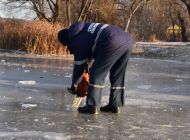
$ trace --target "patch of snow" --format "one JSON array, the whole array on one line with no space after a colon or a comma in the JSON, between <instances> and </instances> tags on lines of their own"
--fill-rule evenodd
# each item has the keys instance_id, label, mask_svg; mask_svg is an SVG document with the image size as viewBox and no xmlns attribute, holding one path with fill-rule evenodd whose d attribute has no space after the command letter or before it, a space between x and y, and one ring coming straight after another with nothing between
<instances>
[{"instance_id":1,"label":"patch of snow","mask_svg":"<svg viewBox=\"0 0 190 140\"><path fill-rule=\"evenodd\" d=\"M131 134L130 133L129 138L135 138L135 134Z\"/></svg>"},{"instance_id":2,"label":"patch of snow","mask_svg":"<svg viewBox=\"0 0 190 140\"><path fill-rule=\"evenodd\" d=\"M65 73L64 77L67 78L71 78L72 76L72 74L70 73Z\"/></svg>"},{"instance_id":3,"label":"patch of snow","mask_svg":"<svg viewBox=\"0 0 190 140\"><path fill-rule=\"evenodd\" d=\"M25 99L29 100L33 98L31 97L26 97Z\"/></svg>"},{"instance_id":4,"label":"patch of snow","mask_svg":"<svg viewBox=\"0 0 190 140\"><path fill-rule=\"evenodd\" d=\"M149 89L153 86L150 85L141 85L137 86L137 88L142 89L148 90Z\"/></svg>"},{"instance_id":5,"label":"patch of snow","mask_svg":"<svg viewBox=\"0 0 190 140\"><path fill-rule=\"evenodd\" d=\"M85 128L78 126L77 127L78 129L83 130Z\"/></svg>"},{"instance_id":6,"label":"patch of snow","mask_svg":"<svg viewBox=\"0 0 190 140\"><path fill-rule=\"evenodd\" d=\"M5 63L5 60L2 59L1 62L4 63Z\"/></svg>"},{"instance_id":7,"label":"patch of snow","mask_svg":"<svg viewBox=\"0 0 190 140\"><path fill-rule=\"evenodd\" d=\"M25 73L29 73L31 71L29 70L24 70Z\"/></svg>"},{"instance_id":8,"label":"patch of snow","mask_svg":"<svg viewBox=\"0 0 190 140\"><path fill-rule=\"evenodd\" d=\"M21 107L26 108L33 108L37 107L37 104L21 104Z\"/></svg>"},{"instance_id":9,"label":"patch of snow","mask_svg":"<svg viewBox=\"0 0 190 140\"><path fill-rule=\"evenodd\" d=\"M39 119L34 119L34 122L39 122Z\"/></svg>"},{"instance_id":10,"label":"patch of snow","mask_svg":"<svg viewBox=\"0 0 190 140\"><path fill-rule=\"evenodd\" d=\"M19 138L26 137L31 137L33 138L38 137L42 137L42 139L51 140L70 140L71 138L71 136L68 136L63 133L50 132L36 131L24 131L20 132L0 132L0 138L11 137L19 137L17 138L21 137Z\"/></svg>"},{"instance_id":11,"label":"patch of snow","mask_svg":"<svg viewBox=\"0 0 190 140\"><path fill-rule=\"evenodd\" d=\"M55 124L53 121L52 123L48 123L48 126L54 126Z\"/></svg>"},{"instance_id":12,"label":"patch of snow","mask_svg":"<svg viewBox=\"0 0 190 140\"><path fill-rule=\"evenodd\" d=\"M36 82L31 80L27 80L29 81L20 81L17 83L24 85L32 85L36 84Z\"/></svg>"},{"instance_id":13,"label":"patch of snow","mask_svg":"<svg viewBox=\"0 0 190 140\"><path fill-rule=\"evenodd\" d=\"M88 127L95 128L99 128L103 129L105 127L98 125L85 125Z\"/></svg>"},{"instance_id":14,"label":"patch of snow","mask_svg":"<svg viewBox=\"0 0 190 140\"><path fill-rule=\"evenodd\" d=\"M26 66L27 65L22 65L22 68L25 68Z\"/></svg>"},{"instance_id":15,"label":"patch of snow","mask_svg":"<svg viewBox=\"0 0 190 140\"><path fill-rule=\"evenodd\" d=\"M173 128L174 126L170 124L165 124L163 125L158 125L161 127L169 128Z\"/></svg>"},{"instance_id":16,"label":"patch of snow","mask_svg":"<svg viewBox=\"0 0 190 140\"><path fill-rule=\"evenodd\" d=\"M44 73L47 73L47 70L43 70Z\"/></svg>"},{"instance_id":17,"label":"patch of snow","mask_svg":"<svg viewBox=\"0 0 190 140\"><path fill-rule=\"evenodd\" d=\"M71 111L71 105L67 105L66 108L67 111Z\"/></svg>"},{"instance_id":18,"label":"patch of snow","mask_svg":"<svg viewBox=\"0 0 190 140\"><path fill-rule=\"evenodd\" d=\"M42 121L46 121L48 119L44 117L43 116Z\"/></svg>"},{"instance_id":19,"label":"patch of snow","mask_svg":"<svg viewBox=\"0 0 190 140\"><path fill-rule=\"evenodd\" d=\"M181 79L175 79L176 81L180 82L184 81Z\"/></svg>"}]
</instances>

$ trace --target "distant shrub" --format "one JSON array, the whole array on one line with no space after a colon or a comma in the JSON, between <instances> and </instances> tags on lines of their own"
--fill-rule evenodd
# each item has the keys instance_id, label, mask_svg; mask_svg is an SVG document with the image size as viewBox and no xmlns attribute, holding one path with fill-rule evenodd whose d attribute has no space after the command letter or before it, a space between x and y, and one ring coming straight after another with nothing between
<instances>
[{"instance_id":1,"label":"distant shrub","mask_svg":"<svg viewBox=\"0 0 190 140\"><path fill-rule=\"evenodd\" d=\"M5 19L0 19L0 48L3 49L9 50L13 50L17 51L18 50L27 51L28 53L35 54L51 54L62 55L67 54L66 48L63 48L59 41L57 39L57 34L60 29L61 29L61 25L59 24L54 24L54 25L44 21L25 21L21 20Z\"/></svg>"}]
</instances>

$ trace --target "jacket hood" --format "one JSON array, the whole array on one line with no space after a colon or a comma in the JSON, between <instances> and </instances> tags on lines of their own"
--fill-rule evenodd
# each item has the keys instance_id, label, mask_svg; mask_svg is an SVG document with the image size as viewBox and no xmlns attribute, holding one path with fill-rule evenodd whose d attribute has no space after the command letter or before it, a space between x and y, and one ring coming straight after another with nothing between
<instances>
[{"instance_id":1,"label":"jacket hood","mask_svg":"<svg viewBox=\"0 0 190 140\"><path fill-rule=\"evenodd\" d=\"M69 38L71 39L75 36L81 32L85 25L85 23L83 22L76 22L70 26L69 31Z\"/></svg>"}]
</instances>

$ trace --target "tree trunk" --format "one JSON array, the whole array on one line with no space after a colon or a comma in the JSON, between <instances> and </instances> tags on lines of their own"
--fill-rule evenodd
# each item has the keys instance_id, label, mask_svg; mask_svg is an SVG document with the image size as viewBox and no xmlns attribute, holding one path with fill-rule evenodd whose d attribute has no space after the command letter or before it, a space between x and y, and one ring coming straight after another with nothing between
<instances>
[{"instance_id":1,"label":"tree trunk","mask_svg":"<svg viewBox=\"0 0 190 140\"><path fill-rule=\"evenodd\" d=\"M190 19L190 1L188 0L180 0L186 5L189 16Z\"/></svg>"},{"instance_id":2,"label":"tree trunk","mask_svg":"<svg viewBox=\"0 0 190 140\"><path fill-rule=\"evenodd\" d=\"M66 11L67 17L68 23L67 21L69 27L71 24L71 7L70 9L71 5L71 0L66 0Z\"/></svg>"},{"instance_id":3,"label":"tree trunk","mask_svg":"<svg viewBox=\"0 0 190 140\"><path fill-rule=\"evenodd\" d=\"M88 11L90 10L94 0L91 0L89 5L84 15L83 19L85 22L87 15Z\"/></svg>"},{"instance_id":4,"label":"tree trunk","mask_svg":"<svg viewBox=\"0 0 190 140\"><path fill-rule=\"evenodd\" d=\"M88 12L92 5L93 1L93 0L88 1L90 0L86 0L85 2L83 1L81 8L80 15L79 13L78 21L84 21Z\"/></svg>"},{"instance_id":5,"label":"tree trunk","mask_svg":"<svg viewBox=\"0 0 190 140\"><path fill-rule=\"evenodd\" d=\"M175 27L175 22L172 22L172 41L175 42L176 42L176 38Z\"/></svg>"},{"instance_id":6,"label":"tree trunk","mask_svg":"<svg viewBox=\"0 0 190 140\"><path fill-rule=\"evenodd\" d=\"M178 11L178 19L180 23L181 27L181 31L182 41L184 42L188 42L188 39L186 33L186 28L184 20L180 13Z\"/></svg>"},{"instance_id":7,"label":"tree trunk","mask_svg":"<svg viewBox=\"0 0 190 140\"><path fill-rule=\"evenodd\" d=\"M176 41L176 37L175 28L175 24L176 24L175 20L176 16L175 19L172 15L171 10L173 8L171 3L169 6L169 16L171 20L172 24L172 36L171 41L174 42Z\"/></svg>"},{"instance_id":8,"label":"tree trunk","mask_svg":"<svg viewBox=\"0 0 190 140\"><path fill-rule=\"evenodd\" d=\"M131 12L130 15L128 19L127 18L127 22L125 26L125 30L127 33L129 26L129 25L133 16L133 14Z\"/></svg>"},{"instance_id":9,"label":"tree trunk","mask_svg":"<svg viewBox=\"0 0 190 140\"><path fill-rule=\"evenodd\" d=\"M81 9L78 19L78 21L81 21L83 16L85 12L86 6L87 8L88 2L90 0L86 0L85 3L82 3Z\"/></svg>"},{"instance_id":10,"label":"tree trunk","mask_svg":"<svg viewBox=\"0 0 190 140\"><path fill-rule=\"evenodd\" d=\"M137 6L134 5L136 4L136 0L133 1L133 3L131 4L131 6L130 6L130 13L129 16L126 21L126 19L125 30L127 33L132 18L135 13L142 4L144 2L144 0L142 0L138 4ZM145 0L145 1L147 1Z\"/></svg>"}]
</instances>

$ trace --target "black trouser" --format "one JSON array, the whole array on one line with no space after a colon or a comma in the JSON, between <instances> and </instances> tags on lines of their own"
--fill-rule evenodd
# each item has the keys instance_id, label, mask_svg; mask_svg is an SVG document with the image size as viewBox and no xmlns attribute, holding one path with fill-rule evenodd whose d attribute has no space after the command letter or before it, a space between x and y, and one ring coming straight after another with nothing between
<instances>
[{"instance_id":1,"label":"black trouser","mask_svg":"<svg viewBox=\"0 0 190 140\"><path fill-rule=\"evenodd\" d=\"M109 77L111 85L110 90L109 104L112 106L124 106L125 97L124 95L125 87L124 83L125 79L125 74L127 65L131 51L130 47L128 50L120 51L115 52L108 55L106 55L104 51L99 50L96 57L94 62L90 70L90 79L88 89L87 101L86 102L88 105L99 106L101 101L102 92L104 81L106 76L110 71L110 75Z\"/></svg>"}]
</instances>

